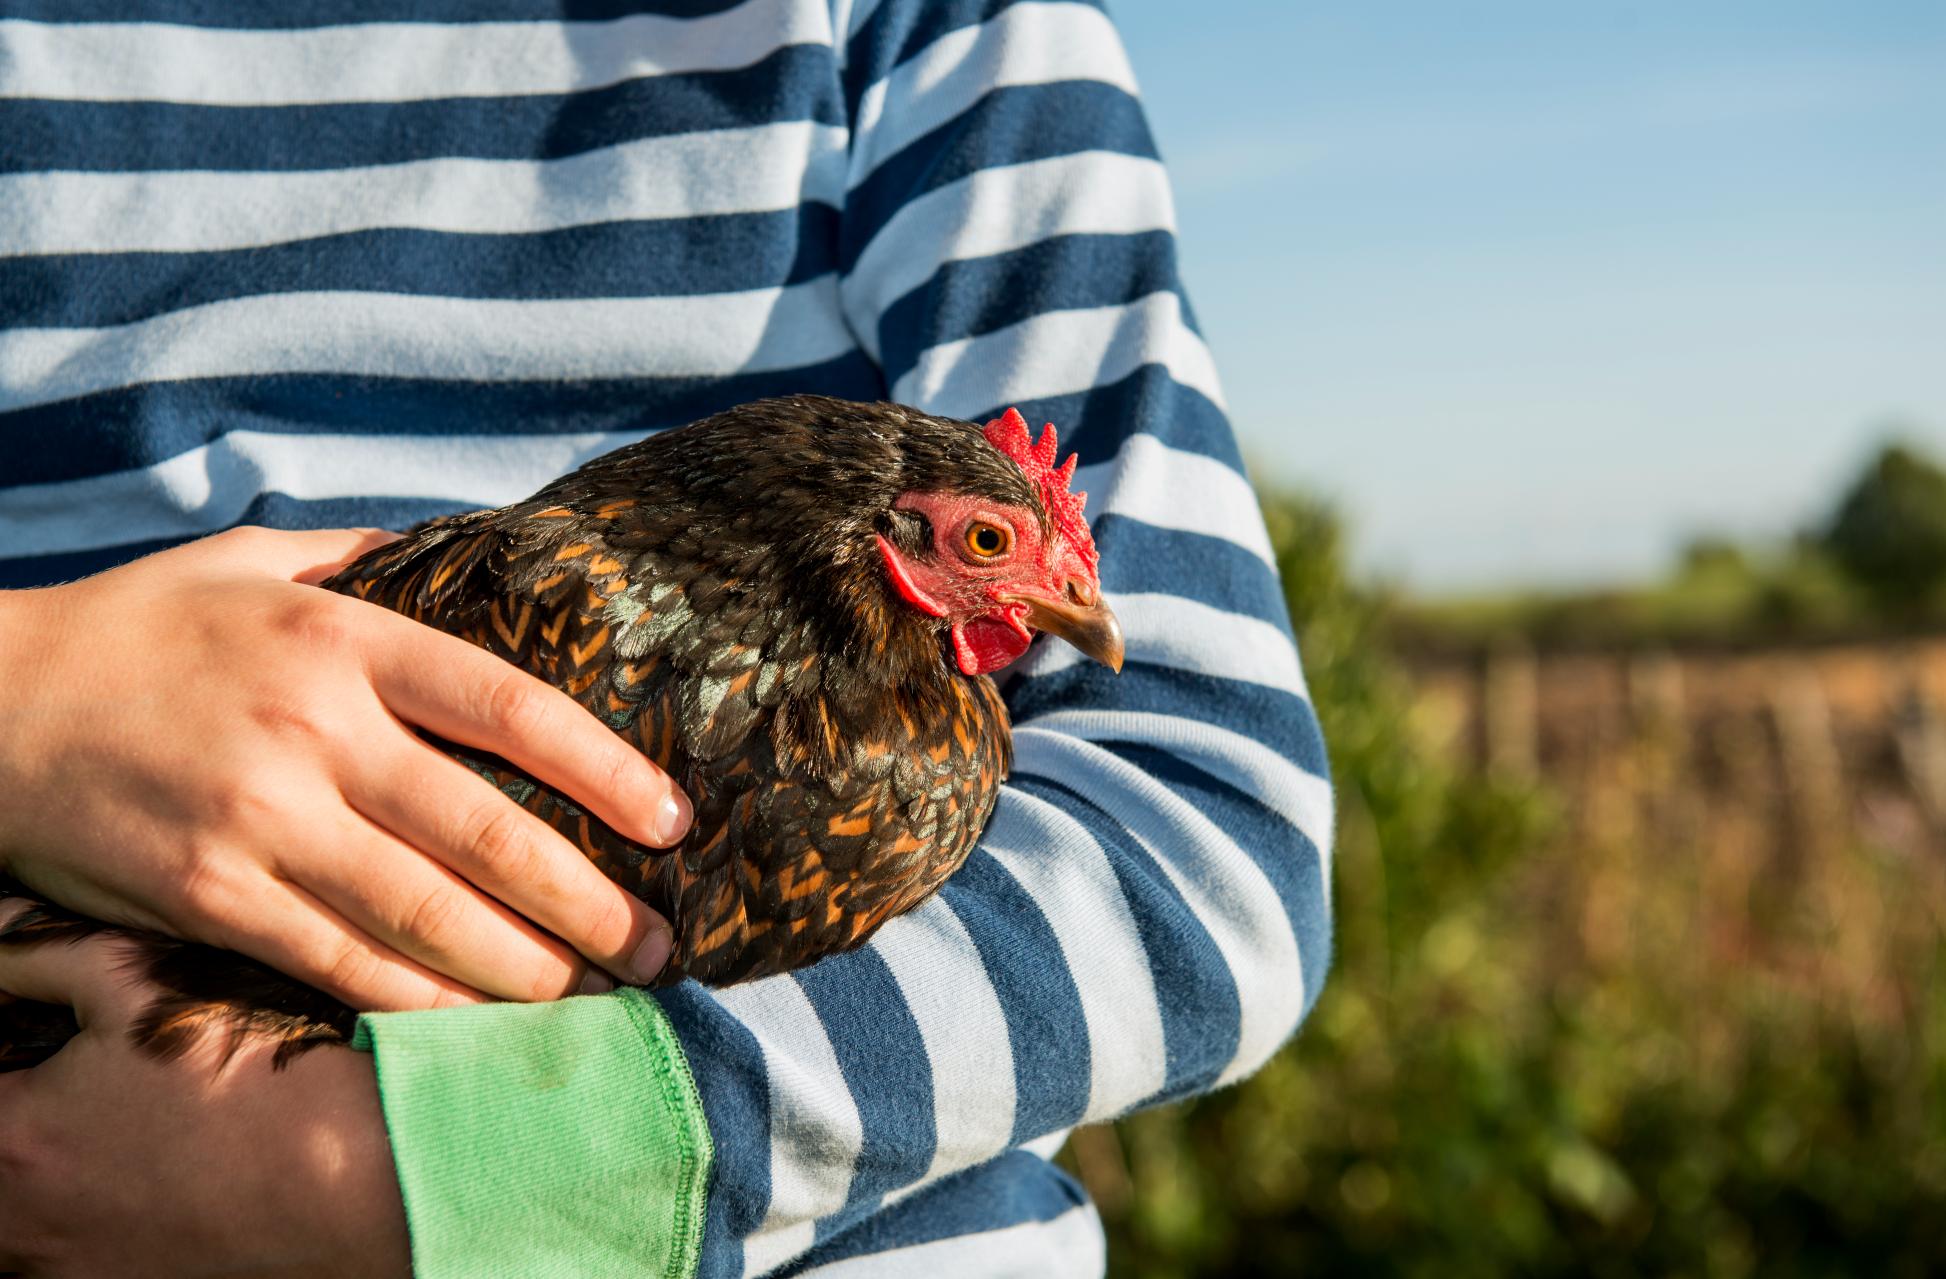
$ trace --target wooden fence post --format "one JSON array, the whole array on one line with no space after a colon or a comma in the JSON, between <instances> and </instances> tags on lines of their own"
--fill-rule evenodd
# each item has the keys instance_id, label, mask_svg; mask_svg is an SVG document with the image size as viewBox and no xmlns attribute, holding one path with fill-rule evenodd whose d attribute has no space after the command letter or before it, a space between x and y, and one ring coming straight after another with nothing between
<instances>
[{"instance_id":1,"label":"wooden fence post","mask_svg":"<svg viewBox=\"0 0 1946 1279\"><path fill-rule=\"evenodd\" d=\"M1901 770L1926 819L1929 829L1935 834L1946 835L1946 715L1916 680L1906 690L1895 715L1894 741Z\"/></svg>"},{"instance_id":2,"label":"wooden fence post","mask_svg":"<svg viewBox=\"0 0 1946 1279\"><path fill-rule=\"evenodd\" d=\"M1842 837L1846 824L1845 774L1828 703L1816 670L1807 664L1794 662L1780 677L1770 694L1772 719L1776 729L1786 797L1806 847L1827 848Z\"/></svg>"},{"instance_id":3,"label":"wooden fence post","mask_svg":"<svg viewBox=\"0 0 1946 1279\"><path fill-rule=\"evenodd\" d=\"M1482 718L1487 771L1514 779L1531 780L1538 774L1539 699L1537 659L1531 647L1524 642L1512 641L1496 645L1487 656L1482 698Z\"/></svg>"}]
</instances>

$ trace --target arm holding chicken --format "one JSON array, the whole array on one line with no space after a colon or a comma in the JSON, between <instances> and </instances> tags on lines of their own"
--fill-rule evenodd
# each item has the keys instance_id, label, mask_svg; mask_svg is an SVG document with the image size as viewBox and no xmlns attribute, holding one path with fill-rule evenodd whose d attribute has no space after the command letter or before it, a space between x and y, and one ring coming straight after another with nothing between
<instances>
[{"instance_id":1,"label":"arm holding chicken","mask_svg":"<svg viewBox=\"0 0 1946 1279\"><path fill-rule=\"evenodd\" d=\"M9 691L0 726L0 873L101 920L153 929L247 953L362 1008L410 1008L501 998L544 998L653 977L669 950L667 922L595 872L569 844L426 744L411 726L497 748L648 844L669 844L682 835L688 804L665 775L550 687L460 641L308 585L391 537L368 531L302 532L238 529L67 586L0 594L0 673Z\"/></svg>"},{"instance_id":2,"label":"arm holding chicken","mask_svg":"<svg viewBox=\"0 0 1946 1279\"><path fill-rule=\"evenodd\" d=\"M903 409L799 397L739 409L659 441L661 457L737 456L743 464L720 476L698 462L681 488L659 490L643 476L683 474L643 445L594 464L517 508L447 520L367 556L332 579L334 586L446 627L574 693L638 750L656 750L697 797L697 827L675 851L650 854L505 759L454 749L540 821L573 836L611 877L662 903L680 932L669 973L727 982L795 966L864 941L886 919L925 898L965 856L990 811L1009 756L1006 719L986 673L1019 657L1038 627L1060 634L1107 665L1120 666L1120 630L1101 595L1093 544L1050 430L1034 441L1015 412L980 429ZM340 1117L360 1132L361 1097L377 1098L363 1060L334 1047L296 1057L303 1080L252 1069L262 1054L328 1042L350 1022L305 1004L295 987L213 951L108 938L83 918L15 909L0 954L0 986L34 1002L0 1007L0 1059L22 1064L60 1046L16 1096L15 1129L64 1131L48 1148L85 1152L145 1135L171 1150L177 1138L148 1115L96 1114L70 1079L162 1069L155 1057L131 1058L130 1040L215 1064L215 1089L233 1118L300 1099L315 1078L344 1099ZM72 1160L0 1171L23 1182L14 1235L86 1251L88 1235L52 1230ZM811 496L802 511L751 519L757 496L780 481L751 457L787 458ZM308 1184L320 1148L302 1124L260 1138ZM201 1239L193 1202L181 1237L202 1240L192 1255L263 1267L251 1231L224 1242ZM381 1217L360 1246L384 1258L397 1198L360 1194L330 1221L361 1211ZM72 1002L80 1034L22 1038L31 1011ZM226 1019L276 1032L229 1038L237 1056L226 1059L199 1030ZM166 988L133 987L107 963L111 946L123 947L122 967L147 968ZM328 1147L338 1165L387 1153L383 1142ZM288 1197L278 1192L251 1206L252 1221L274 1221ZM814 444L831 465L806 480L800 460ZM791 534L817 517L825 528L793 548ZM735 573L756 567L770 580L737 587ZM146 1211L139 1197L110 1196L117 1210ZM190 1086L179 1069L154 1094ZM31 942L79 938L75 951ZM701 562L675 562L684 546Z\"/></svg>"},{"instance_id":3,"label":"arm holding chicken","mask_svg":"<svg viewBox=\"0 0 1946 1279\"><path fill-rule=\"evenodd\" d=\"M1036 443L1017 411L980 427L899 407L800 395L742 406L597 459L521 504L438 520L335 573L327 585L452 633L566 692L695 799L694 828L666 853L645 847L476 736L442 744L520 807L509 819L560 832L675 928L658 980L727 984L794 969L865 942L882 923L922 902L961 864L986 823L1012 756L1006 713L987 673L1015 661L1042 627L1119 669L1120 629L1101 594L1093 542L1051 426ZM215 1021L280 1037L293 1047L350 1035L353 1010L216 953L150 938L148 974L171 992L146 1022L145 1038L166 1051ZM59 1043L38 1007L0 1010L0 1067L26 1065ZM98 923L52 908L20 918L0 943L21 945L89 934ZM451 771L453 805L483 789L414 739L409 758L377 769L394 784L409 763ZM341 728L319 739L356 740Z\"/></svg>"},{"instance_id":4,"label":"arm holding chicken","mask_svg":"<svg viewBox=\"0 0 1946 1279\"><path fill-rule=\"evenodd\" d=\"M426 745L407 725L436 726L452 740L486 740L646 843L674 843L689 807L663 774L557 691L463 642L310 585L391 536L367 531L282 532L246 528L153 556L73 586L0 594L0 669L10 695L0 718L0 869L102 919L224 945L283 967L358 1008L401 1008L473 1003L485 997L540 998L654 977L671 946L666 921L595 871L580 851ZM271 1070L276 1043L189 1039L183 1059L165 1061L137 1046L136 1023L164 992L130 973L130 943L99 935L56 947L0 947L0 1021L29 1002L62 1012L68 1046L38 1067L0 1076L0 1271L45 1274L405 1275L410 1269L398 1183L370 1056L334 1047ZM0 900L0 929L17 919L27 903Z\"/></svg>"}]
</instances>

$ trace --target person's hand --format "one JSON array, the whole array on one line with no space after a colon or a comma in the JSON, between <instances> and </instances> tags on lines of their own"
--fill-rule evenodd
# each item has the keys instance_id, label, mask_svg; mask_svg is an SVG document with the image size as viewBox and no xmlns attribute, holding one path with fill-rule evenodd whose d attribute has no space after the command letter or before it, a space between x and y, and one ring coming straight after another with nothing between
<instances>
[{"instance_id":1,"label":"person's hand","mask_svg":"<svg viewBox=\"0 0 1946 1279\"><path fill-rule=\"evenodd\" d=\"M633 840L664 847L681 838L691 808L668 777L567 696L470 644L378 607L309 585L392 536L371 530L297 533L242 528L149 557L77 584L0 595L0 868L71 910L240 951L363 1009L405 1009L499 998L534 1000L611 988L582 956L624 981L646 982L665 964L672 941L667 922L601 874L571 843L413 732L413 726L502 756L575 800Z\"/></svg>"},{"instance_id":2,"label":"person's hand","mask_svg":"<svg viewBox=\"0 0 1946 1279\"><path fill-rule=\"evenodd\" d=\"M126 942L97 936L75 944L0 948L0 993L74 1007L82 1031L41 1066L0 1076L0 1268L33 1276L184 1276L246 1273L267 1276L406 1276L411 1272L407 1231L370 1056L335 1047L312 1049L280 1071L271 1069L269 1044L246 1044L224 1063L221 1035L202 1035L184 1057L165 1063L133 1046L128 1029L155 991L126 977ZM0 903L0 921L22 906Z\"/></svg>"}]
</instances>

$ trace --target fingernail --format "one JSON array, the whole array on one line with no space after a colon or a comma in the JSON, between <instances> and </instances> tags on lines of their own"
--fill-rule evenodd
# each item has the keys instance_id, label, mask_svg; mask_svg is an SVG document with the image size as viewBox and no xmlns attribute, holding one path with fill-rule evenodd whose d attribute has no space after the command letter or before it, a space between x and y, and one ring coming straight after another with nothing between
<instances>
[{"instance_id":1,"label":"fingernail","mask_svg":"<svg viewBox=\"0 0 1946 1279\"><path fill-rule=\"evenodd\" d=\"M655 834L658 845L667 846L677 843L688 831L692 818L692 809L687 797L679 790L672 789L659 804L654 823Z\"/></svg>"},{"instance_id":2,"label":"fingernail","mask_svg":"<svg viewBox=\"0 0 1946 1279\"><path fill-rule=\"evenodd\" d=\"M584 975L576 993L583 995L598 995L608 993L614 989L616 983L604 973L591 969Z\"/></svg>"},{"instance_id":3,"label":"fingernail","mask_svg":"<svg viewBox=\"0 0 1946 1279\"><path fill-rule=\"evenodd\" d=\"M629 973L632 980L639 984L646 984L657 976L666 964L673 948L673 936L668 924L658 922L631 957L628 964Z\"/></svg>"}]
</instances>

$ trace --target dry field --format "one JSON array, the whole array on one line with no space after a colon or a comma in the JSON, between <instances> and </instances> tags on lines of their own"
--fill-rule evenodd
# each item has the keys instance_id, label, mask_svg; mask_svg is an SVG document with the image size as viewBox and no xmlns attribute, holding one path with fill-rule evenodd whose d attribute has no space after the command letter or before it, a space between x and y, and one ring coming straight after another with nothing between
<instances>
[{"instance_id":1,"label":"dry field","mask_svg":"<svg viewBox=\"0 0 1946 1279\"><path fill-rule=\"evenodd\" d=\"M1867 1043L1919 1051L1924 1043L1941 936L1946 936L1946 639L1888 644L1745 652L1561 655L1503 651L1472 667L1449 665L1417 671L1416 731L1450 761L1501 776L1536 779L1562 806L1552 855L1535 867L1535 901L1554 912L1556 957L1571 966L1688 963L1698 991L1747 982L1781 1000L1811 1000L1850 1019ZM1691 1027L1707 1040L1734 1033L1734 1023L1704 1013Z\"/></svg>"},{"instance_id":2,"label":"dry field","mask_svg":"<svg viewBox=\"0 0 1946 1279\"><path fill-rule=\"evenodd\" d=\"M1505 1275L1719 1278L1937 1274L1946 1255L1946 641L1653 655L1497 653L1488 661L1397 666L1371 659L1367 633L1308 631L1321 717L1335 743L1339 801L1333 974L1293 1044L1243 1086L1076 1134L1065 1159L1094 1192L1110 1231L1113 1273L1155 1279L1210 1275L1457 1279Z\"/></svg>"}]
</instances>

